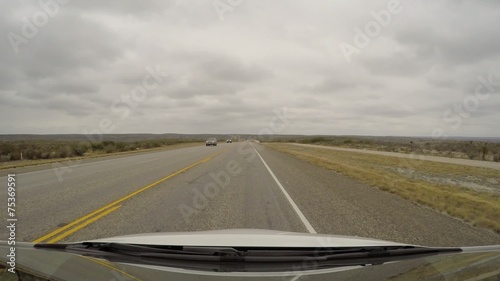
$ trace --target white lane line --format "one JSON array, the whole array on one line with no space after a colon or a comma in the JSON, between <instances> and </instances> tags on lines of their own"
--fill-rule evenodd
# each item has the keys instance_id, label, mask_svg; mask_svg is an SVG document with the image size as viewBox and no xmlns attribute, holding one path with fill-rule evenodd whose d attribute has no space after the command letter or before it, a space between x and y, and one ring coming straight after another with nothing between
<instances>
[{"instance_id":1,"label":"white lane line","mask_svg":"<svg viewBox=\"0 0 500 281\"><path fill-rule=\"evenodd\" d=\"M254 149L261 160L281 190L301 220L302 222L310 233L317 233L315 230L301 211L290 196L289 195L283 186L278 179L264 160L259 153L252 144L251 144Z\"/></svg>"}]
</instances>

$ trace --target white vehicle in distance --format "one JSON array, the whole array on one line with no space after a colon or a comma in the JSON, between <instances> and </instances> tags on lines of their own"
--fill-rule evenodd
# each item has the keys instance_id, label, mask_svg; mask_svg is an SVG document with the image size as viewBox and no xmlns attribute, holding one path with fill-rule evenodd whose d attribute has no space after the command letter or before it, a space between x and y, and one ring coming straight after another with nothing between
<instances>
[{"instance_id":1,"label":"white vehicle in distance","mask_svg":"<svg viewBox=\"0 0 500 281\"><path fill-rule=\"evenodd\" d=\"M210 138L206 140L206 146L217 146L217 139L215 138Z\"/></svg>"},{"instance_id":2,"label":"white vehicle in distance","mask_svg":"<svg viewBox=\"0 0 500 281\"><path fill-rule=\"evenodd\" d=\"M233 140L230 139L226 140L226 143L232 143L232 141Z\"/></svg>"}]
</instances>

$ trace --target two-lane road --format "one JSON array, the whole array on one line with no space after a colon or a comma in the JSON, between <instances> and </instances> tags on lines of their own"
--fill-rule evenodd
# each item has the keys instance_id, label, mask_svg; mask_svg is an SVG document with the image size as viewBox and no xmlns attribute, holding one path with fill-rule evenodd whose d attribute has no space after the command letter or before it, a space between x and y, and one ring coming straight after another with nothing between
<instances>
[{"instance_id":1,"label":"two-lane road","mask_svg":"<svg viewBox=\"0 0 500 281\"><path fill-rule=\"evenodd\" d=\"M396 196L356 182L334 172L314 166L256 143L241 142L213 147L200 146L96 161L82 162L70 167L62 165L56 168L25 172L21 168L16 171L18 184L17 191L18 241L56 242L75 241L138 233L184 231L237 228L253 228L363 236L401 242L433 246L446 246L500 244L500 236L487 230L480 229L425 207L419 206ZM6 199L6 177L0 177L0 183L5 186L0 192L1 197ZM2 210L2 217L5 221L6 210Z\"/></svg>"}]
</instances>

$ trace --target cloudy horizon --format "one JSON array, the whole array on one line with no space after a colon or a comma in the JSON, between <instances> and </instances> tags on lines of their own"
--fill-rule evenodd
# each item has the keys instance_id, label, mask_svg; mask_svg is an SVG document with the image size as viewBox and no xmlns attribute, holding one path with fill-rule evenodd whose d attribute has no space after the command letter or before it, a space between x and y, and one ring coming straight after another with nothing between
<instances>
[{"instance_id":1,"label":"cloudy horizon","mask_svg":"<svg viewBox=\"0 0 500 281\"><path fill-rule=\"evenodd\" d=\"M256 134L261 133L319 135L356 135L500 137L500 40L497 29L500 24L500 4L495 1L407 1L387 0L345 2L335 1L268 1L232 0L188 1L97 1L43 0L3 2L0 29L4 39L0 41L0 134L66 134L107 133Z\"/></svg>"}]
</instances>

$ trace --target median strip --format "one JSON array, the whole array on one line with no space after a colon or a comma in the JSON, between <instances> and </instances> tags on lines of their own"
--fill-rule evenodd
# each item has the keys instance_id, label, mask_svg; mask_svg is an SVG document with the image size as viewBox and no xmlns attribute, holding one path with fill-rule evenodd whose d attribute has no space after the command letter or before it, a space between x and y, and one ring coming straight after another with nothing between
<instances>
[{"instance_id":1,"label":"median strip","mask_svg":"<svg viewBox=\"0 0 500 281\"><path fill-rule=\"evenodd\" d=\"M116 210L121 206L119 204L143 192L148 189L161 183L200 164L208 161L214 157L224 152L225 150L217 152L194 163L167 176L125 196L106 205L101 208L74 221L64 226L33 241L33 243L40 243L46 241L46 243L55 243L103 217Z\"/></svg>"}]
</instances>

